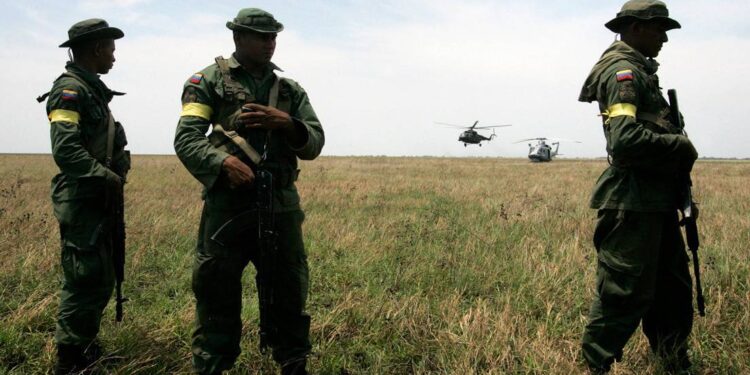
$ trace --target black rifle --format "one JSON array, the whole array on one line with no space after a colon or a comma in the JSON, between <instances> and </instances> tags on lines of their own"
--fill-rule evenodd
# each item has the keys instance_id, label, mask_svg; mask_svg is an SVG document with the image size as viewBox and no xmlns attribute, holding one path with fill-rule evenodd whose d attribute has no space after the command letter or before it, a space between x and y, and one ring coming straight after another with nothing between
<instances>
[{"instance_id":1,"label":"black rifle","mask_svg":"<svg viewBox=\"0 0 750 375\"><path fill-rule=\"evenodd\" d=\"M696 300L700 316L705 316L705 303L701 284L698 251L700 245L695 214L697 213L696 204L693 200L692 193L692 181L689 173L683 177L684 181L682 184L682 200L681 205L682 219L680 224L685 227L685 234L687 245L692 254L694 272L696 284ZM675 125L684 132L684 124L679 109L676 90L670 88L668 92L670 111L673 123Z\"/></svg>"},{"instance_id":2,"label":"black rifle","mask_svg":"<svg viewBox=\"0 0 750 375\"><path fill-rule=\"evenodd\" d=\"M98 226L90 240L89 246L95 246L99 238L103 235L108 237L105 241L111 241L112 247L112 261L116 284L116 312L115 317L117 322L121 322L123 317L123 303L129 300L122 295L122 284L124 280L125 250L125 237L126 235L124 217L124 184L120 183L116 187L109 184L105 185L105 219Z\"/></svg>"},{"instance_id":3,"label":"black rifle","mask_svg":"<svg viewBox=\"0 0 750 375\"><path fill-rule=\"evenodd\" d=\"M116 284L116 321L121 323L123 316L123 305L128 299L122 296L122 286L124 279L125 255L125 248L126 236L124 216L124 190L122 185L119 190L117 190L114 198L111 203L112 205L109 213L112 217L113 226L111 230L113 249L112 253Z\"/></svg>"},{"instance_id":4,"label":"black rifle","mask_svg":"<svg viewBox=\"0 0 750 375\"><path fill-rule=\"evenodd\" d=\"M223 247L234 239L238 233L243 233L249 230L257 229L258 248L257 269L257 284L260 321L259 325L260 331L260 338L259 343L260 349L263 353L270 345L270 340L274 335L270 332L275 329L269 319L274 301L274 281L276 264L277 242L277 234L274 225L273 198L273 175L265 169L257 168L254 183L256 198L255 207L239 214L231 218L221 225L210 238Z\"/></svg>"},{"instance_id":5,"label":"black rifle","mask_svg":"<svg viewBox=\"0 0 750 375\"><path fill-rule=\"evenodd\" d=\"M275 274L277 245L277 234L274 227L273 196L273 175L266 170L259 169L256 175L255 183L257 194L258 224L258 240L259 244L258 267L258 289L260 324L260 349L263 353L269 346L269 337L274 336L269 332L274 328L269 319L274 301L273 278Z\"/></svg>"}]
</instances>

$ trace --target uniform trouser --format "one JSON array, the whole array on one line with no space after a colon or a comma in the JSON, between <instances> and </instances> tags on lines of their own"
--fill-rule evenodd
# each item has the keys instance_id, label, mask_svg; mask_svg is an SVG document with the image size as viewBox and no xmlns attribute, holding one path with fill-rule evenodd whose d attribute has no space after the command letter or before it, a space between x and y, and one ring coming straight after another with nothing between
<instances>
[{"instance_id":1,"label":"uniform trouser","mask_svg":"<svg viewBox=\"0 0 750 375\"><path fill-rule=\"evenodd\" d=\"M223 239L221 244L211 238L218 228L239 212L211 208L206 204L202 214L192 284L196 300L196 326L193 336L192 348L194 369L199 373L210 373L231 368L240 352L242 293L241 279L244 268L251 260L257 269L258 252L257 223L253 222L238 226L229 240ZM308 265L303 243L301 225L304 219L303 211L297 211L275 214L275 226L278 236L272 287L273 301L268 318L272 328L268 337L274 360L281 364L305 357L311 350L309 335L310 317L304 312L308 291Z\"/></svg>"},{"instance_id":2,"label":"uniform trouser","mask_svg":"<svg viewBox=\"0 0 750 375\"><path fill-rule=\"evenodd\" d=\"M55 338L58 345L88 346L96 337L99 330L102 314L112 294L115 282L114 269L112 261L112 244L104 214L103 199L84 199L59 202L55 202L55 212L59 222L62 243L61 260L64 277L60 300Z\"/></svg>"},{"instance_id":3,"label":"uniform trouser","mask_svg":"<svg viewBox=\"0 0 750 375\"><path fill-rule=\"evenodd\" d=\"M691 331L693 318L692 293L692 282L688 268L688 260L676 212L660 213L649 213L615 210L600 210L594 236L594 243L598 253L597 284L597 293L589 314L589 321L582 340L582 355L591 368L608 369L613 361L621 359L623 348L641 321L643 330L653 351L665 361L665 366L689 367L687 356L687 340Z\"/></svg>"}]
</instances>

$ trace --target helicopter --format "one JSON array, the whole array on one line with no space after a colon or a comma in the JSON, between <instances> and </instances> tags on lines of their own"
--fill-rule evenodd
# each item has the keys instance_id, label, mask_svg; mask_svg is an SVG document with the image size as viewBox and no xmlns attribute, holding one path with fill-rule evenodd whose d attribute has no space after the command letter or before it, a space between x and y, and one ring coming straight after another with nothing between
<instances>
[{"instance_id":1,"label":"helicopter","mask_svg":"<svg viewBox=\"0 0 750 375\"><path fill-rule=\"evenodd\" d=\"M528 158L533 162L550 162L556 155L562 155L557 152L559 151L560 139L550 144L546 143L549 139L542 137L538 138L533 138L521 140L514 143L518 143L536 140L536 144L528 143L529 149ZM569 142L582 143L579 141L571 141Z\"/></svg>"},{"instance_id":2,"label":"helicopter","mask_svg":"<svg viewBox=\"0 0 750 375\"><path fill-rule=\"evenodd\" d=\"M481 147L482 146L481 141L490 141L496 137L495 133L494 128L513 126L511 125L500 125L486 126L476 127L479 121L477 120L470 126L463 126L438 122L435 122L435 124L447 126L455 128L464 129L468 129L461 133L458 139L459 142L463 142L465 147L469 144L477 144ZM488 137L482 135L477 132L476 129L489 129L491 128L493 129L493 133Z\"/></svg>"}]
</instances>

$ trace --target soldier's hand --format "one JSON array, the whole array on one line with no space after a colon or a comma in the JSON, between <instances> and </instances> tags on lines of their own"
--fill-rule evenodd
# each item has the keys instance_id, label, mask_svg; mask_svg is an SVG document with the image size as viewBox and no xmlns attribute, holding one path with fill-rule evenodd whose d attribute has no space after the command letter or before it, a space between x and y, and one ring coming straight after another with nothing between
<instances>
[{"instance_id":1,"label":"soldier's hand","mask_svg":"<svg viewBox=\"0 0 750 375\"><path fill-rule=\"evenodd\" d=\"M697 202L693 202L692 205L691 209L694 220L697 220L699 216L700 211Z\"/></svg>"},{"instance_id":2,"label":"soldier's hand","mask_svg":"<svg viewBox=\"0 0 750 375\"><path fill-rule=\"evenodd\" d=\"M690 159L695 160L698 158L698 153L697 151L690 140L686 137L684 137L683 142L683 148L685 156L686 159Z\"/></svg>"},{"instance_id":3,"label":"soldier's hand","mask_svg":"<svg viewBox=\"0 0 750 375\"><path fill-rule=\"evenodd\" d=\"M222 170L228 179L230 188L234 189L245 186L249 187L254 180L255 176L250 167L234 156L230 156L223 160L222 166Z\"/></svg>"},{"instance_id":4,"label":"soldier's hand","mask_svg":"<svg viewBox=\"0 0 750 375\"><path fill-rule=\"evenodd\" d=\"M108 169L107 168L105 176L105 188L107 191L104 196L105 196L105 208L109 210L112 206L123 193L123 189L124 181L120 176Z\"/></svg>"},{"instance_id":5,"label":"soldier's hand","mask_svg":"<svg viewBox=\"0 0 750 375\"><path fill-rule=\"evenodd\" d=\"M106 188L112 191L116 192L122 189L122 185L124 184L124 180L120 176L108 169L107 168L105 178Z\"/></svg>"},{"instance_id":6,"label":"soldier's hand","mask_svg":"<svg viewBox=\"0 0 750 375\"><path fill-rule=\"evenodd\" d=\"M686 137L684 137L682 145L683 153L684 156L681 159L680 163L680 167L681 171L685 173L689 173L692 169L695 161L698 157L697 151L690 140Z\"/></svg>"},{"instance_id":7,"label":"soldier's hand","mask_svg":"<svg viewBox=\"0 0 750 375\"><path fill-rule=\"evenodd\" d=\"M290 115L278 109L253 103L244 104L242 113L238 117L237 122L238 126L250 129L278 130L289 133L294 131L294 124Z\"/></svg>"}]
</instances>

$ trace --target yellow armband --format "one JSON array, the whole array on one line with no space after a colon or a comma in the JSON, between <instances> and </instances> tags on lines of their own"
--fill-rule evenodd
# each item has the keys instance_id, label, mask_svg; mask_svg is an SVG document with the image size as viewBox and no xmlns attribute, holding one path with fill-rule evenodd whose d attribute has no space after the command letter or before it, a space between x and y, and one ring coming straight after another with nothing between
<instances>
[{"instance_id":1,"label":"yellow armband","mask_svg":"<svg viewBox=\"0 0 750 375\"><path fill-rule=\"evenodd\" d=\"M50 123L57 122L67 122L79 125L80 115L78 112L69 110L57 109L50 112L48 116Z\"/></svg>"},{"instance_id":2,"label":"yellow armband","mask_svg":"<svg viewBox=\"0 0 750 375\"><path fill-rule=\"evenodd\" d=\"M207 105L199 103L185 103L180 116L182 117L187 116L191 116L200 117L206 120L210 121L211 117L213 111L211 107Z\"/></svg>"}]
</instances>

